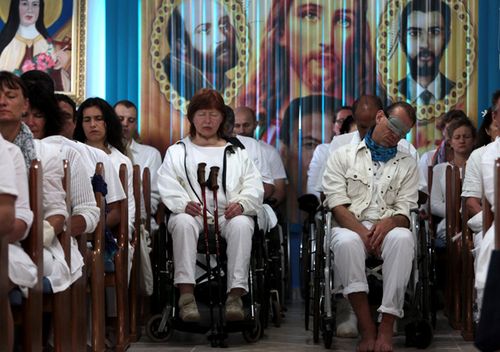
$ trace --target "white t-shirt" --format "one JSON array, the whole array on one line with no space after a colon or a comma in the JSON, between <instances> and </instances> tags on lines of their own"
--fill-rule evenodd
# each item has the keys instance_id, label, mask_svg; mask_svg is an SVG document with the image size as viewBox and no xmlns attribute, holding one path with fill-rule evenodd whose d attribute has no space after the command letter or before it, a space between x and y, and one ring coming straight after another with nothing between
<instances>
[{"instance_id":1,"label":"white t-shirt","mask_svg":"<svg viewBox=\"0 0 500 352\"><path fill-rule=\"evenodd\" d=\"M313 194L320 198L320 194L322 190L322 171L324 170L329 154L330 143L324 143L317 146L314 151L313 156L309 165L307 173L307 193Z\"/></svg>"},{"instance_id":2,"label":"white t-shirt","mask_svg":"<svg viewBox=\"0 0 500 352\"><path fill-rule=\"evenodd\" d=\"M84 166L90 179L95 173L96 164L100 162L103 164L104 170L104 179L107 185L107 189L106 202L109 204L124 199L126 196L120 182L119 176L109 156L103 151L80 142L68 140L66 141L79 151L81 156L84 161Z\"/></svg>"},{"instance_id":3,"label":"white t-shirt","mask_svg":"<svg viewBox=\"0 0 500 352\"><path fill-rule=\"evenodd\" d=\"M160 167L162 162L160 152L156 149L150 146L137 143L136 141L132 140L129 147L132 155L132 162L139 165L141 170L141 179L144 170L147 166L149 168L151 180L151 210L153 214L156 213L160 198L158 187L158 176L157 172Z\"/></svg>"},{"instance_id":4,"label":"white t-shirt","mask_svg":"<svg viewBox=\"0 0 500 352\"><path fill-rule=\"evenodd\" d=\"M253 138L244 136L237 135L236 137L244 146L250 158L253 162L260 173L262 177L263 183L270 184L274 184L272 175L268 160L259 142Z\"/></svg>"},{"instance_id":5,"label":"white t-shirt","mask_svg":"<svg viewBox=\"0 0 500 352\"><path fill-rule=\"evenodd\" d=\"M487 146L483 146L473 151L468 158L465 170L465 174L463 183L462 188L462 197L472 197L481 199L483 192L482 181L481 160L484 152Z\"/></svg>"},{"instance_id":6,"label":"white t-shirt","mask_svg":"<svg viewBox=\"0 0 500 352\"><path fill-rule=\"evenodd\" d=\"M0 178L0 194L6 194L17 197L18 195L18 191L16 185L15 172L12 172L15 170L13 161L11 155L8 150L7 143L0 134L0 170L4 170L3 171Z\"/></svg>"},{"instance_id":7,"label":"white t-shirt","mask_svg":"<svg viewBox=\"0 0 500 352\"><path fill-rule=\"evenodd\" d=\"M264 150L265 155L269 165L273 179L276 180L287 179L286 171L282 160L278 150L273 146L263 141L259 141Z\"/></svg>"},{"instance_id":8,"label":"white t-shirt","mask_svg":"<svg viewBox=\"0 0 500 352\"><path fill-rule=\"evenodd\" d=\"M494 202L495 182L494 167L496 159L500 157L500 137L497 137L495 141L487 145L484 151L481 161L481 166L483 178L483 182L484 192L486 197L488 201L491 205L493 210L495 206Z\"/></svg>"}]
</instances>

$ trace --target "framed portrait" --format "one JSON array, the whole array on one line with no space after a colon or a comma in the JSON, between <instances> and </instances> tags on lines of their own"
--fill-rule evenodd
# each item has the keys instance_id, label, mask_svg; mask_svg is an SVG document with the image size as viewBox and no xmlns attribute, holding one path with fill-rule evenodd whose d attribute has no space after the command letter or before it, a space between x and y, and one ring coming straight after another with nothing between
<instances>
[{"instance_id":1,"label":"framed portrait","mask_svg":"<svg viewBox=\"0 0 500 352\"><path fill-rule=\"evenodd\" d=\"M194 93L201 88L213 88L223 93L224 100L228 104L234 101L239 89L244 82L248 58L247 46L249 39L247 34L248 30L244 11L240 2L235 0L211 0L203 1L163 0L152 25L150 40L151 67L161 92L167 100L177 110L187 114L187 106Z\"/></svg>"},{"instance_id":2,"label":"framed portrait","mask_svg":"<svg viewBox=\"0 0 500 352\"><path fill-rule=\"evenodd\" d=\"M38 70L46 72L53 80L56 91L68 95L78 103L82 101L85 95L85 50L86 28L86 0L6 0L0 2L0 70L6 70L19 75L32 70Z\"/></svg>"}]
</instances>

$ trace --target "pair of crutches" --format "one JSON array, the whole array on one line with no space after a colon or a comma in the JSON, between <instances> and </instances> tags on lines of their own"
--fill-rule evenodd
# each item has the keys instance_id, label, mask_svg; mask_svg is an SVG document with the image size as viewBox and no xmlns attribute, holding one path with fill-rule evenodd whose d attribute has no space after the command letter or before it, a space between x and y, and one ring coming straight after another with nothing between
<instances>
[{"instance_id":1,"label":"pair of crutches","mask_svg":"<svg viewBox=\"0 0 500 352\"><path fill-rule=\"evenodd\" d=\"M203 207L203 228L205 247L205 254L207 265L208 282L210 310L211 334L209 338L213 347L219 346L224 347L225 335L223 329L224 324L223 317L223 304L222 300L223 294L223 288L221 275L220 246L220 230L218 220L218 206L217 193L219 188L218 179L219 167L211 167L208 179L206 181L205 174L206 163L199 163L197 173L198 182L201 188ZM210 262L209 233L206 198L206 187L213 192L214 207L213 211L214 221L215 243L216 267L215 275L217 278L219 302L218 301L219 317L218 324L215 324L214 313L214 302L212 292L212 270Z\"/></svg>"}]
</instances>

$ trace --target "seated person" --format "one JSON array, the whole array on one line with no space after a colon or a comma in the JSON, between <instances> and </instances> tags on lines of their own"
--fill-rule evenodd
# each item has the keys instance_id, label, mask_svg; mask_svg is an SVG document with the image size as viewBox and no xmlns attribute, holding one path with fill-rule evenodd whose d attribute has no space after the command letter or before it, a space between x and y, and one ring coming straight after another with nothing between
<instances>
[{"instance_id":1,"label":"seated person","mask_svg":"<svg viewBox=\"0 0 500 352\"><path fill-rule=\"evenodd\" d=\"M123 132L122 135L123 141L126 148L127 156L131 159L132 163L140 165L141 177L145 167L149 168L151 179L151 210L152 214L156 213L160 198L157 186L157 172L162 162L160 152L154 147L140 143L140 138L138 132L138 128L137 107L130 100L121 100L114 105L114 109L121 123ZM143 217L145 210L141 208L141 213Z\"/></svg>"},{"instance_id":2,"label":"seated person","mask_svg":"<svg viewBox=\"0 0 500 352\"><path fill-rule=\"evenodd\" d=\"M214 90L202 89L195 94L189 103L187 116L191 124L189 136L168 148L164 161L158 172L158 183L161 199L172 213L168 223L168 231L172 233L175 271L174 283L180 291L179 306L180 310L179 315L183 321L198 321L200 317L194 296L196 258L198 238L203 229L203 222L201 201L202 197L201 188L197 180L197 168L199 163L207 163L207 170L213 166L219 167L218 184L222 186L218 190L219 223L222 237L227 240L227 285L228 295L225 308L226 320L243 320L244 314L241 298L248 290L248 274L251 252L254 223L251 217L257 214L262 205L264 191L260 175L246 151L229 142L224 134L227 111L222 96ZM212 192L207 192L207 209L212 213L213 203Z\"/></svg>"},{"instance_id":3,"label":"seated person","mask_svg":"<svg viewBox=\"0 0 500 352\"><path fill-rule=\"evenodd\" d=\"M446 213L446 169L448 165L458 166L462 170L466 163L474 147L476 129L468 118L464 117L453 121L448 126L446 132L450 137L449 142L453 152L453 158L450 162L446 162L438 164L433 168L433 175L431 195L431 214L441 217L442 219L437 226L436 231L436 247L441 248L446 247L446 221L445 217Z\"/></svg>"},{"instance_id":4,"label":"seated person","mask_svg":"<svg viewBox=\"0 0 500 352\"><path fill-rule=\"evenodd\" d=\"M358 351L392 351L393 326L395 319L403 316L404 294L411 272L415 246L413 236L408 228L410 223L410 209L417 207L418 189L418 173L416 160L409 154L398 150L397 144L415 124L416 116L415 109L405 102L398 102L388 107L387 113L380 109L376 115L376 124L359 144L347 144L329 157L323 180L323 187L326 198L325 206L332 210L337 225L332 229L332 240L330 247L334 254L334 270L341 286L340 291L348 297L358 319L360 333L362 338L358 346ZM367 296L368 286L365 271L365 260L368 255L373 255L384 259L382 270L384 274L382 303L378 310L382 317L378 330L372 320Z\"/></svg>"}]
</instances>

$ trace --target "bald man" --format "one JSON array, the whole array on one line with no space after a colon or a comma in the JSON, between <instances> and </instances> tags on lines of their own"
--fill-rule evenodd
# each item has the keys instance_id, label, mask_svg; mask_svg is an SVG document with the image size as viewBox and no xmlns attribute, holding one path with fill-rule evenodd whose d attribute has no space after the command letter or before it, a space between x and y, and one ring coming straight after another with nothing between
<instances>
[{"instance_id":1,"label":"bald man","mask_svg":"<svg viewBox=\"0 0 500 352\"><path fill-rule=\"evenodd\" d=\"M268 159L275 187L273 193L265 200L274 208L281 204L284 200L286 196L286 189L287 177L285 169L279 153L277 149L263 141L259 141ZM233 133L239 135L254 138L256 129L258 124L255 113L251 108L245 107L238 107L235 111L235 121Z\"/></svg>"}]
</instances>

